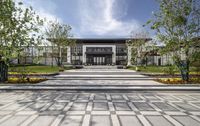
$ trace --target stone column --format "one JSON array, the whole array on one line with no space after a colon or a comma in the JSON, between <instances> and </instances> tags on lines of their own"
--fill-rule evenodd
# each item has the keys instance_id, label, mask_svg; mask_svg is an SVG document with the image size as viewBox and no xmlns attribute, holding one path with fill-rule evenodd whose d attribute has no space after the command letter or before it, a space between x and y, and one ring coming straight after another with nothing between
<instances>
[{"instance_id":1,"label":"stone column","mask_svg":"<svg viewBox=\"0 0 200 126\"><path fill-rule=\"evenodd\" d=\"M69 45L67 48L67 63L70 64L71 64L71 47Z\"/></svg>"},{"instance_id":2,"label":"stone column","mask_svg":"<svg viewBox=\"0 0 200 126\"><path fill-rule=\"evenodd\" d=\"M112 48L113 53L112 58L112 65L116 65L116 45L113 45Z\"/></svg>"},{"instance_id":3,"label":"stone column","mask_svg":"<svg viewBox=\"0 0 200 126\"><path fill-rule=\"evenodd\" d=\"M127 66L133 65L131 63L131 55L132 51L131 50L131 46L128 46L128 61Z\"/></svg>"},{"instance_id":4,"label":"stone column","mask_svg":"<svg viewBox=\"0 0 200 126\"><path fill-rule=\"evenodd\" d=\"M83 64L84 66L86 63L86 53L85 55L86 51L86 47L87 46L83 45L83 51L82 55L83 59L82 58Z\"/></svg>"}]
</instances>

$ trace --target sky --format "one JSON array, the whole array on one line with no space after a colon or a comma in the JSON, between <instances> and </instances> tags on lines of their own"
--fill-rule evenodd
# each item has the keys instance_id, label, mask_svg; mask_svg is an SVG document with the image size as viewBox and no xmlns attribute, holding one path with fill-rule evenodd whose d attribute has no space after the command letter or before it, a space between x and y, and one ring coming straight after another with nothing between
<instances>
[{"instance_id":1,"label":"sky","mask_svg":"<svg viewBox=\"0 0 200 126\"><path fill-rule=\"evenodd\" d=\"M46 18L47 21L58 21L65 24L69 24L72 28L72 34L77 38L127 38L131 36L131 30L135 33L141 31L141 29L146 31L150 33L150 36L154 36L154 32L147 27L143 28L142 26L152 17L152 12L156 11L158 7L157 3L153 0L22 0L26 6L32 6L38 15L42 18Z\"/></svg>"}]
</instances>

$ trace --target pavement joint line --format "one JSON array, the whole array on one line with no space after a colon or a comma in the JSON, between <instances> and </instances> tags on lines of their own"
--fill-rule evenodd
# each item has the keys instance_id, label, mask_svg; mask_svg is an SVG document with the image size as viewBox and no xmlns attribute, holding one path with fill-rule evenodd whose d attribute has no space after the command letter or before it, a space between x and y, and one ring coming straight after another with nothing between
<instances>
[{"instance_id":1,"label":"pavement joint line","mask_svg":"<svg viewBox=\"0 0 200 126\"><path fill-rule=\"evenodd\" d=\"M10 102L12 103L9 103L0 107L0 111L1 110L11 105L15 104L15 102Z\"/></svg>"},{"instance_id":2,"label":"pavement joint line","mask_svg":"<svg viewBox=\"0 0 200 126\"><path fill-rule=\"evenodd\" d=\"M70 111L68 110L72 107L73 103L74 102L70 102L66 105L68 106L64 106L66 107L62 110L66 111Z\"/></svg>"},{"instance_id":3,"label":"pavement joint line","mask_svg":"<svg viewBox=\"0 0 200 126\"><path fill-rule=\"evenodd\" d=\"M106 94L106 97L108 101L111 101L112 100L110 95L108 94Z\"/></svg>"},{"instance_id":4,"label":"pavement joint line","mask_svg":"<svg viewBox=\"0 0 200 126\"><path fill-rule=\"evenodd\" d=\"M91 115L110 115L112 113L109 111L93 111L92 110Z\"/></svg>"},{"instance_id":5,"label":"pavement joint line","mask_svg":"<svg viewBox=\"0 0 200 126\"><path fill-rule=\"evenodd\" d=\"M164 117L176 126L183 126L183 125L173 118L171 116L167 115L163 115Z\"/></svg>"},{"instance_id":6,"label":"pavement joint line","mask_svg":"<svg viewBox=\"0 0 200 126\"><path fill-rule=\"evenodd\" d=\"M21 124L19 125L22 126L27 126L34 120L39 116L37 115L33 115L31 116Z\"/></svg>"},{"instance_id":7,"label":"pavement joint line","mask_svg":"<svg viewBox=\"0 0 200 126\"><path fill-rule=\"evenodd\" d=\"M82 126L90 126L91 115L90 114L86 114L83 119L83 121Z\"/></svg>"},{"instance_id":8,"label":"pavement joint line","mask_svg":"<svg viewBox=\"0 0 200 126\"><path fill-rule=\"evenodd\" d=\"M8 115L4 116L4 117L0 119L0 123L4 122L4 121L13 116L14 115Z\"/></svg>"},{"instance_id":9,"label":"pavement joint line","mask_svg":"<svg viewBox=\"0 0 200 126\"><path fill-rule=\"evenodd\" d=\"M126 95L122 95L125 100L128 101L129 101L129 99Z\"/></svg>"},{"instance_id":10,"label":"pavement joint line","mask_svg":"<svg viewBox=\"0 0 200 126\"><path fill-rule=\"evenodd\" d=\"M128 116L132 115L130 116L135 115L137 114L133 111L115 111L115 114L118 115L130 115Z\"/></svg>"},{"instance_id":11,"label":"pavement joint line","mask_svg":"<svg viewBox=\"0 0 200 126\"><path fill-rule=\"evenodd\" d=\"M89 100L94 100L95 95L92 93L89 98Z\"/></svg>"},{"instance_id":12,"label":"pavement joint line","mask_svg":"<svg viewBox=\"0 0 200 126\"><path fill-rule=\"evenodd\" d=\"M136 107L132 102L128 102L129 107L134 111L139 111Z\"/></svg>"},{"instance_id":13,"label":"pavement joint line","mask_svg":"<svg viewBox=\"0 0 200 126\"><path fill-rule=\"evenodd\" d=\"M155 105L150 102L151 103L148 103L152 108L159 112L162 112L162 110L160 109Z\"/></svg>"},{"instance_id":14,"label":"pavement joint line","mask_svg":"<svg viewBox=\"0 0 200 126\"><path fill-rule=\"evenodd\" d=\"M86 111L92 111L93 105L92 101L91 103L90 101L87 105Z\"/></svg>"},{"instance_id":15,"label":"pavement joint line","mask_svg":"<svg viewBox=\"0 0 200 126\"><path fill-rule=\"evenodd\" d=\"M27 104L22 107L21 107L15 111L17 112L21 111L31 105L35 103L29 103Z\"/></svg>"},{"instance_id":16,"label":"pavement joint line","mask_svg":"<svg viewBox=\"0 0 200 126\"><path fill-rule=\"evenodd\" d=\"M144 126L151 126L150 122L142 115L137 115L137 117Z\"/></svg>"},{"instance_id":17,"label":"pavement joint line","mask_svg":"<svg viewBox=\"0 0 200 126\"><path fill-rule=\"evenodd\" d=\"M113 126L120 126L120 123L118 118L117 115L112 115L111 113L111 118Z\"/></svg>"},{"instance_id":18,"label":"pavement joint line","mask_svg":"<svg viewBox=\"0 0 200 126\"><path fill-rule=\"evenodd\" d=\"M161 113L156 111L141 111L139 112L143 115L161 115Z\"/></svg>"},{"instance_id":19,"label":"pavement joint line","mask_svg":"<svg viewBox=\"0 0 200 126\"><path fill-rule=\"evenodd\" d=\"M53 103L47 103L46 105L42 107L40 111L44 111L48 109Z\"/></svg>"},{"instance_id":20,"label":"pavement joint line","mask_svg":"<svg viewBox=\"0 0 200 126\"><path fill-rule=\"evenodd\" d=\"M195 120L198 120L196 121L200 122L200 118L196 117L198 116L192 115L188 115Z\"/></svg>"},{"instance_id":21,"label":"pavement joint line","mask_svg":"<svg viewBox=\"0 0 200 126\"><path fill-rule=\"evenodd\" d=\"M54 121L52 122L51 126L58 126L61 122L65 116L66 115L58 115Z\"/></svg>"},{"instance_id":22,"label":"pavement joint line","mask_svg":"<svg viewBox=\"0 0 200 126\"><path fill-rule=\"evenodd\" d=\"M115 111L115 109L113 103L114 102L108 102L108 105L109 111Z\"/></svg>"},{"instance_id":23,"label":"pavement joint line","mask_svg":"<svg viewBox=\"0 0 200 126\"><path fill-rule=\"evenodd\" d=\"M78 96L78 94L77 94L73 96L71 100L76 100Z\"/></svg>"},{"instance_id":24,"label":"pavement joint line","mask_svg":"<svg viewBox=\"0 0 200 126\"><path fill-rule=\"evenodd\" d=\"M196 105L191 102L187 103L190 104L190 105L196 107L197 109L198 107L200 111L200 106Z\"/></svg>"}]
</instances>

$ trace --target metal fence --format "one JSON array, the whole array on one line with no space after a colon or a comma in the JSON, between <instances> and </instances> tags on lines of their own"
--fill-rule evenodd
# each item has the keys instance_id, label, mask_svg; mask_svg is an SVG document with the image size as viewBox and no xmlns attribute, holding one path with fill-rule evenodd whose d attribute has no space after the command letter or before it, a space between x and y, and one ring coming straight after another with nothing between
<instances>
[{"instance_id":1,"label":"metal fence","mask_svg":"<svg viewBox=\"0 0 200 126\"><path fill-rule=\"evenodd\" d=\"M5 82L8 78L8 66L4 63L6 62L0 61L0 82Z\"/></svg>"}]
</instances>

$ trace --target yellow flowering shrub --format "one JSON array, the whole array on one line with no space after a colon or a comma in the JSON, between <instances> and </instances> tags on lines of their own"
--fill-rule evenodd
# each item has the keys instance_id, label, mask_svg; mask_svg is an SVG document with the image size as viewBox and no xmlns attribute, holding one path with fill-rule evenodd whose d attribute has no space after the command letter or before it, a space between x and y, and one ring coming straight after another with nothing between
<instances>
[{"instance_id":1,"label":"yellow flowering shrub","mask_svg":"<svg viewBox=\"0 0 200 126\"><path fill-rule=\"evenodd\" d=\"M40 82L48 80L44 78L23 78L11 77L13 78L8 78L7 84L8 83L39 83Z\"/></svg>"},{"instance_id":2,"label":"yellow flowering shrub","mask_svg":"<svg viewBox=\"0 0 200 126\"><path fill-rule=\"evenodd\" d=\"M160 78L156 80L156 81L166 84L183 84L187 83L180 78ZM189 83L196 84L200 84L200 78L190 78Z\"/></svg>"}]
</instances>

